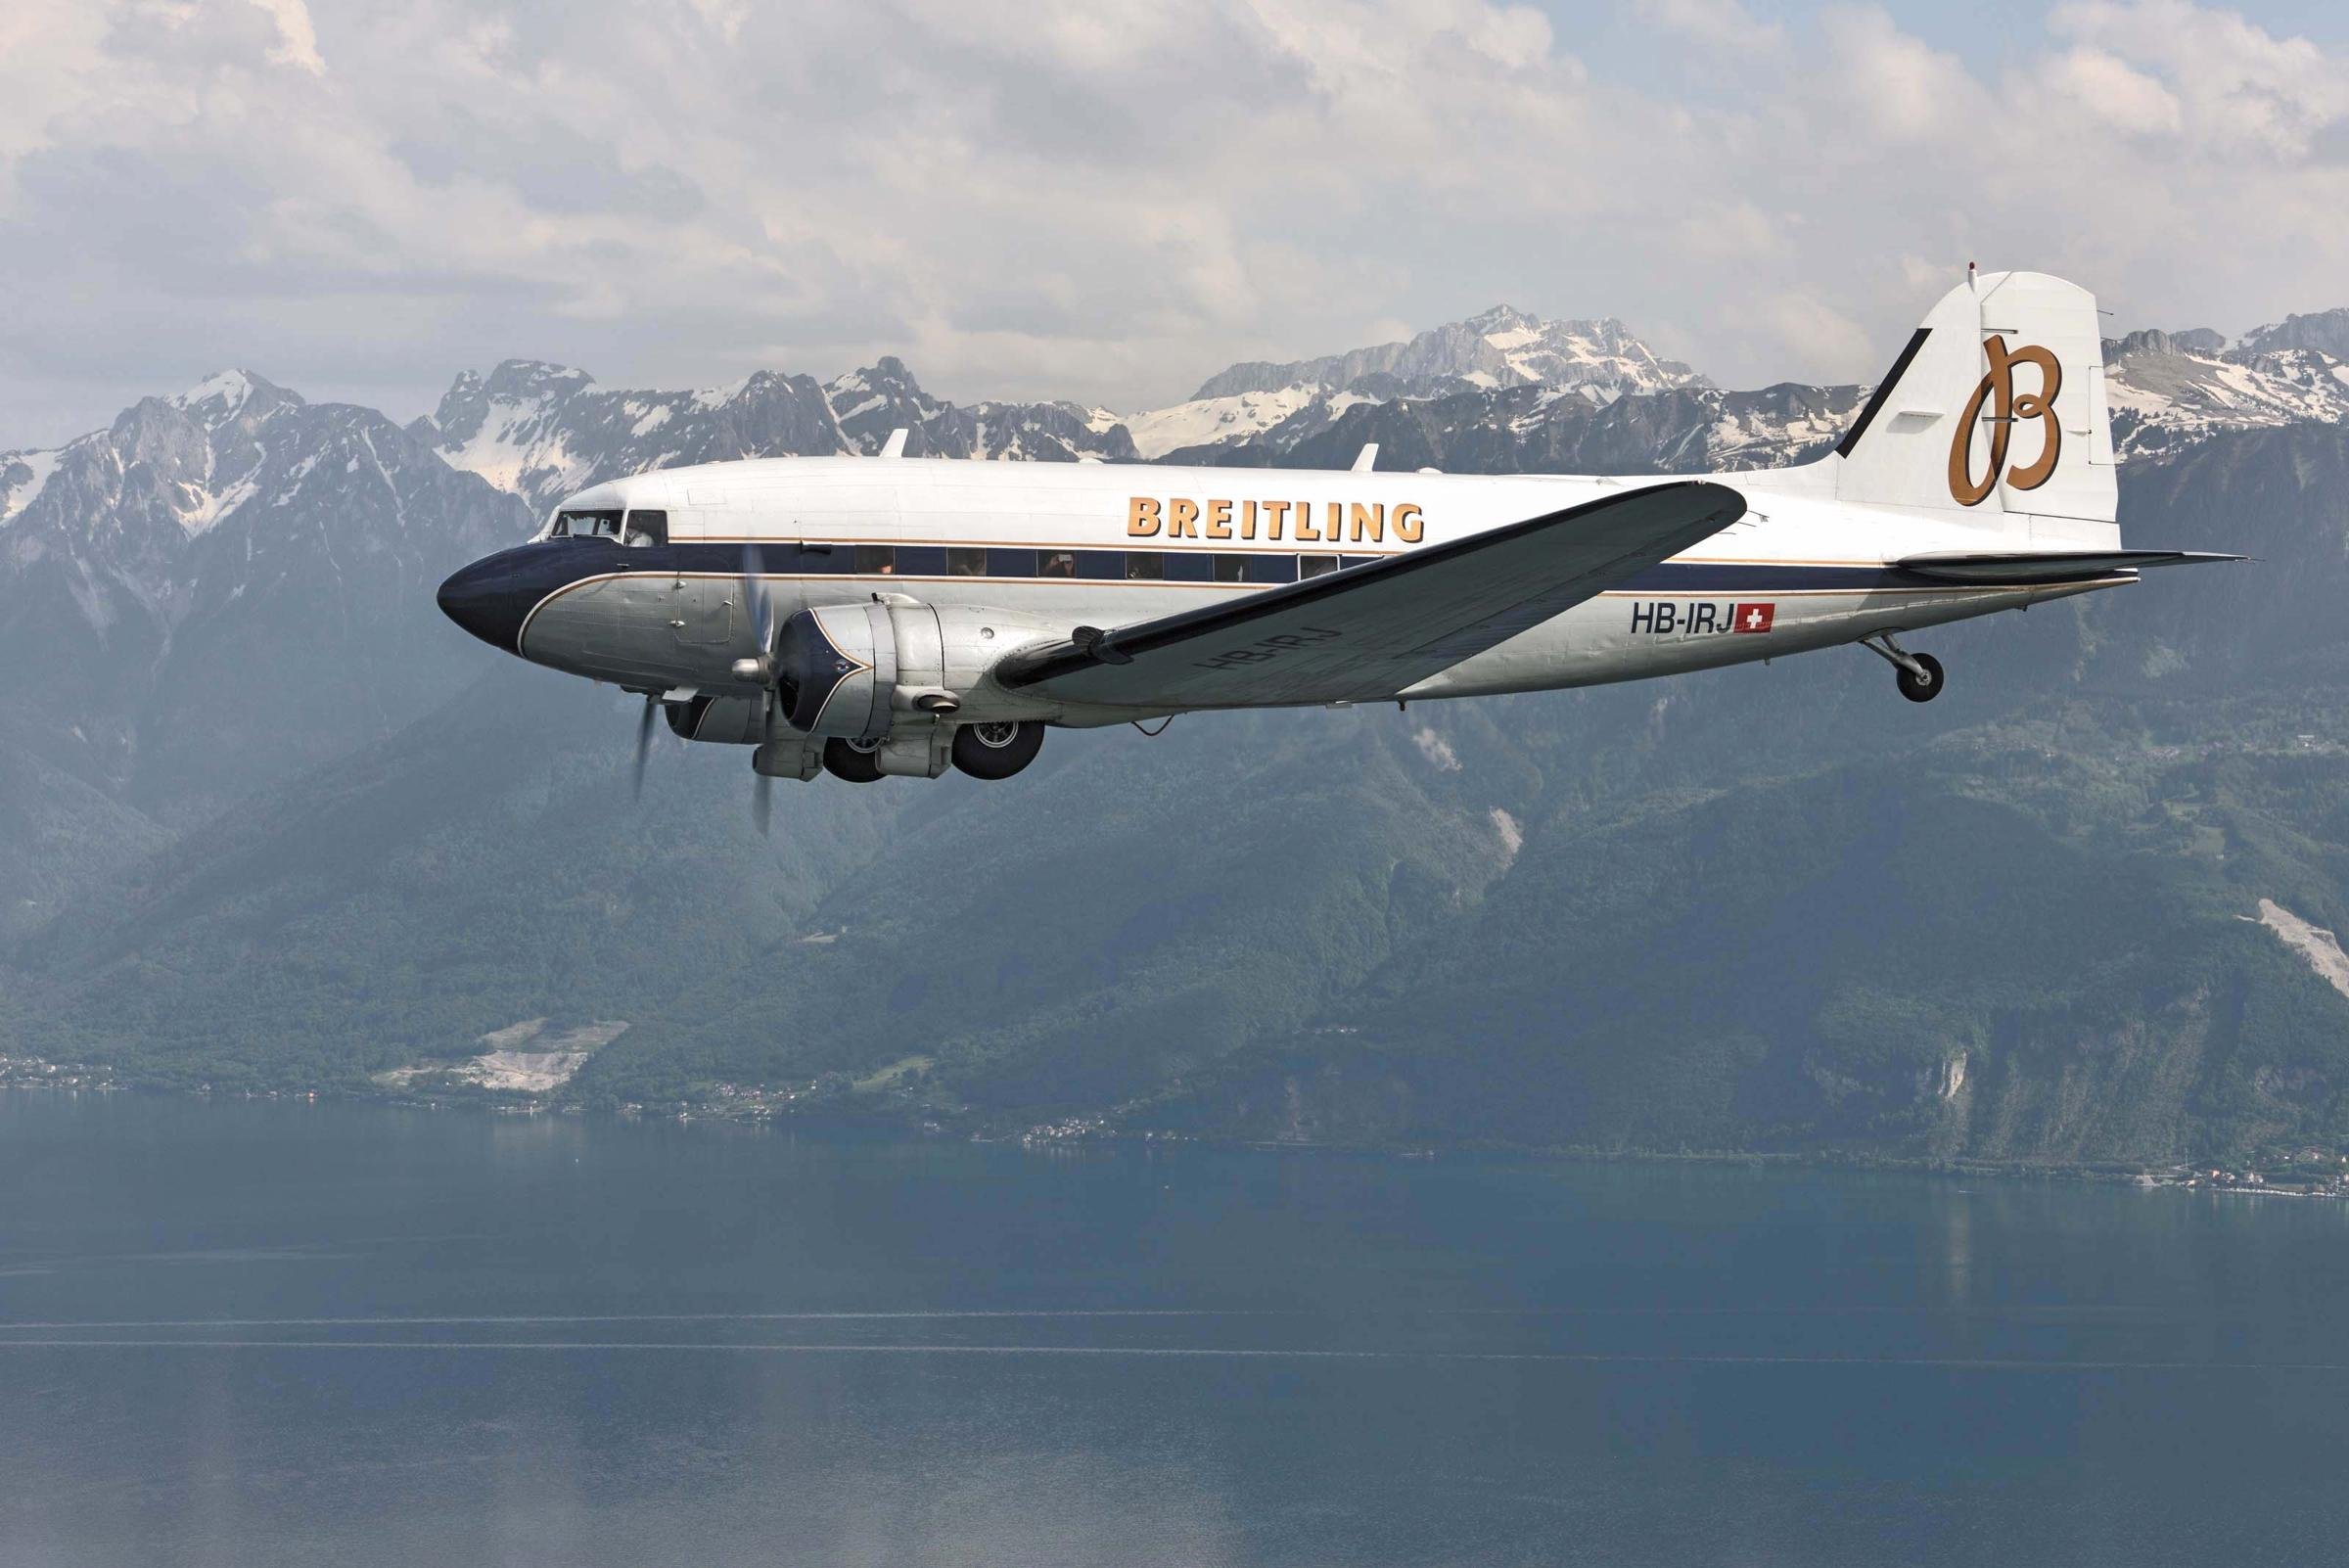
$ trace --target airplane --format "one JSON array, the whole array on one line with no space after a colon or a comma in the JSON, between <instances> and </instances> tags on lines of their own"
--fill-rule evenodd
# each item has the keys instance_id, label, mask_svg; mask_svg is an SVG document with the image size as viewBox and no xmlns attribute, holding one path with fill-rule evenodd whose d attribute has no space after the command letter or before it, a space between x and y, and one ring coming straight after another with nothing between
<instances>
[{"instance_id":1,"label":"airplane","mask_svg":"<svg viewBox=\"0 0 2349 1568\"><path fill-rule=\"evenodd\" d=\"M751 746L756 819L766 829L771 779L1010 778L1036 758L1047 728L1144 723L1197 711L1442 700L1649 678L1848 644L1889 663L1901 696L1922 704L1944 689L1942 663L1899 639L1943 623L2133 582L2143 569L2239 557L2122 546L2097 306L2090 291L2042 273L1968 274L1933 307L1832 451L1800 466L1703 477L1478 476L1376 471L1370 446L1349 472L907 460L900 429L878 456L761 458L659 470L592 485L559 503L534 538L460 569L438 588L438 605L456 624L505 652L643 696L634 766L638 794L656 715L686 740Z\"/></svg>"}]
</instances>

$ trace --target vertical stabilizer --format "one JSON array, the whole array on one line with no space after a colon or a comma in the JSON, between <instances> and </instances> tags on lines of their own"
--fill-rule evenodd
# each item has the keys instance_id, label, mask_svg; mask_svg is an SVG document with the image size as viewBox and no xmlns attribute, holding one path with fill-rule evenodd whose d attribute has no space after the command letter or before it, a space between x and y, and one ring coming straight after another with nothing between
<instances>
[{"instance_id":1,"label":"vertical stabilizer","mask_svg":"<svg viewBox=\"0 0 2349 1568\"><path fill-rule=\"evenodd\" d=\"M2107 409L2099 318L2092 293L2039 272L2006 272L1971 277L1936 303L1836 450L1836 494L1844 502L1927 512L2019 542L2117 546L2117 484Z\"/></svg>"}]
</instances>

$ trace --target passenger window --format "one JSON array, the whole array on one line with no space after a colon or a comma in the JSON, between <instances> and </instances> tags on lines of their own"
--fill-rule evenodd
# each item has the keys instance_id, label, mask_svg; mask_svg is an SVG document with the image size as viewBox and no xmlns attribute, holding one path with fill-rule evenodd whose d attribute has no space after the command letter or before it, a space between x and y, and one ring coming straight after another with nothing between
<instances>
[{"instance_id":1,"label":"passenger window","mask_svg":"<svg viewBox=\"0 0 2349 1568\"><path fill-rule=\"evenodd\" d=\"M623 542L632 546L660 545L668 543L667 512L659 510L632 509L627 513Z\"/></svg>"},{"instance_id":2,"label":"passenger window","mask_svg":"<svg viewBox=\"0 0 2349 1568\"><path fill-rule=\"evenodd\" d=\"M1253 554L1246 557L1246 580L1258 583L1285 583L1297 580L1297 558L1290 555Z\"/></svg>"},{"instance_id":3,"label":"passenger window","mask_svg":"<svg viewBox=\"0 0 2349 1568\"><path fill-rule=\"evenodd\" d=\"M895 575L895 547L887 545L856 545L853 552L854 572L857 576Z\"/></svg>"},{"instance_id":4,"label":"passenger window","mask_svg":"<svg viewBox=\"0 0 2349 1568\"><path fill-rule=\"evenodd\" d=\"M1162 580L1166 576L1165 562L1162 553L1149 551L1128 551L1125 557L1125 577L1128 580Z\"/></svg>"},{"instance_id":5,"label":"passenger window","mask_svg":"<svg viewBox=\"0 0 2349 1568\"><path fill-rule=\"evenodd\" d=\"M1339 557L1328 555L1303 555L1298 558L1300 579L1309 578L1336 572L1339 568Z\"/></svg>"},{"instance_id":6,"label":"passenger window","mask_svg":"<svg viewBox=\"0 0 2349 1568\"><path fill-rule=\"evenodd\" d=\"M987 552L989 576L998 577L1033 577L1038 575L1037 553L1035 549L990 548Z\"/></svg>"},{"instance_id":7,"label":"passenger window","mask_svg":"<svg viewBox=\"0 0 2349 1568\"><path fill-rule=\"evenodd\" d=\"M1245 571L1249 557L1243 554L1231 553L1218 553L1213 558L1213 580L1220 582L1238 582L1246 580Z\"/></svg>"},{"instance_id":8,"label":"passenger window","mask_svg":"<svg viewBox=\"0 0 2349 1568\"><path fill-rule=\"evenodd\" d=\"M948 547L946 551L946 574L951 576L983 576L987 575L988 553L983 547Z\"/></svg>"},{"instance_id":9,"label":"passenger window","mask_svg":"<svg viewBox=\"0 0 2349 1568\"><path fill-rule=\"evenodd\" d=\"M917 546L910 545L897 547L896 575L914 576L936 576L944 575L945 570L945 549L938 546Z\"/></svg>"},{"instance_id":10,"label":"passenger window","mask_svg":"<svg viewBox=\"0 0 2349 1568\"><path fill-rule=\"evenodd\" d=\"M1215 559L1205 552L1186 550L1164 552L1161 556L1166 581L1204 582L1212 580Z\"/></svg>"},{"instance_id":11,"label":"passenger window","mask_svg":"<svg viewBox=\"0 0 2349 1568\"><path fill-rule=\"evenodd\" d=\"M1044 552L1037 574L1039 576L1072 578L1077 576L1076 555L1072 552Z\"/></svg>"}]
</instances>

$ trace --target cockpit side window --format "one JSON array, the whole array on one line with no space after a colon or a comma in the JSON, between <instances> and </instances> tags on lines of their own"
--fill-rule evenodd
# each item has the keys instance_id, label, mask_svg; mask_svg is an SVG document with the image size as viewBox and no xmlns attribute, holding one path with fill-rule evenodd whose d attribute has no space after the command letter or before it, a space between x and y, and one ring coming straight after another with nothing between
<instances>
[{"instance_id":1,"label":"cockpit side window","mask_svg":"<svg viewBox=\"0 0 2349 1568\"><path fill-rule=\"evenodd\" d=\"M618 538L622 533L622 512L619 510L568 510L558 512L550 537L593 537Z\"/></svg>"},{"instance_id":2,"label":"cockpit side window","mask_svg":"<svg viewBox=\"0 0 2349 1568\"><path fill-rule=\"evenodd\" d=\"M630 509L626 515L623 541L626 545L639 546L662 545L668 542L668 526L666 510Z\"/></svg>"}]
</instances>

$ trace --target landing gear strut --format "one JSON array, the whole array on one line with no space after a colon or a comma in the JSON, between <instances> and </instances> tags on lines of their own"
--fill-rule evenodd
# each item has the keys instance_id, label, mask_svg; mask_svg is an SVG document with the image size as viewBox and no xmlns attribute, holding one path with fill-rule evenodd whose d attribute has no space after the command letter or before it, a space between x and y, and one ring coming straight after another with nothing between
<instances>
[{"instance_id":1,"label":"landing gear strut","mask_svg":"<svg viewBox=\"0 0 2349 1568\"><path fill-rule=\"evenodd\" d=\"M1888 631L1861 640L1860 645L1883 658L1895 667L1898 689L1905 698L1915 703L1929 702L1939 695L1945 683L1943 666L1930 654L1912 653L1901 648Z\"/></svg>"}]
</instances>

